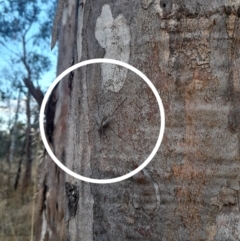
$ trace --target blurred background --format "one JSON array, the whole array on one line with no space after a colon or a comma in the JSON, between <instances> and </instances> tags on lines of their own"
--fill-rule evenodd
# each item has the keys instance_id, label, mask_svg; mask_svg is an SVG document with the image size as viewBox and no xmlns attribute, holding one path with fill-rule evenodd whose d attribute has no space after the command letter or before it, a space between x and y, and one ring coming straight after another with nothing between
<instances>
[{"instance_id":1,"label":"blurred background","mask_svg":"<svg viewBox=\"0 0 240 241\"><path fill-rule=\"evenodd\" d=\"M51 82L55 79L56 75L57 47L51 52L51 32L54 14L56 7L56 1L32 0L25 0L9 1L5 0L0 2L0 66L1 70L0 83L0 195L0 240L33 240L35 207L35 203L38 188L37 183L37 168L43 159L44 150L39 133L39 125L38 121L41 102L46 91Z\"/></svg>"}]
</instances>

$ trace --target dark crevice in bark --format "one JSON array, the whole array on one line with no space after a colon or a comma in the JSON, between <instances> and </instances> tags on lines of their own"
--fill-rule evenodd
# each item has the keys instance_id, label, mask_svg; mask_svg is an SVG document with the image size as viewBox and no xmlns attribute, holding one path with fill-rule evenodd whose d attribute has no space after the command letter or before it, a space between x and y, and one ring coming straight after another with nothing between
<instances>
[{"instance_id":1,"label":"dark crevice in bark","mask_svg":"<svg viewBox=\"0 0 240 241\"><path fill-rule=\"evenodd\" d=\"M45 177L43 184L43 191L42 195L43 199L42 197L42 204L41 202L42 207L41 210L41 214L46 208L46 197L48 189L48 187L46 183L46 179Z\"/></svg>"},{"instance_id":2,"label":"dark crevice in bark","mask_svg":"<svg viewBox=\"0 0 240 241\"><path fill-rule=\"evenodd\" d=\"M46 135L49 142L49 143L54 144L53 141L54 123L55 112L56 110L57 98L56 93L58 85L57 84L52 92L50 97L47 103L45 111L46 119Z\"/></svg>"}]
</instances>

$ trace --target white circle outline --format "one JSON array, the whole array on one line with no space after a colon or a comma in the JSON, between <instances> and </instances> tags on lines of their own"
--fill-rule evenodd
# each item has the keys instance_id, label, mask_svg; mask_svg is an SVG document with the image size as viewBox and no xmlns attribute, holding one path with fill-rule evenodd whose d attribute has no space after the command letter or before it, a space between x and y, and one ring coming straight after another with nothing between
<instances>
[{"instance_id":1,"label":"white circle outline","mask_svg":"<svg viewBox=\"0 0 240 241\"><path fill-rule=\"evenodd\" d=\"M70 67L60 74L53 82L50 86L45 95L41 105L39 118L40 132L44 145L48 153L55 163L64 171L68 174L80 180L87 182L98 184L106 184L119 182L129 178L133 176L139 172L150 163L153 158L157 152L161 144L163 138L165 127L165 116L163 104L159 94L155 87L149 79L140 71L134 67L126 63L117 60L102 58L97 59L92 59L81 62L74 65ZM95 64L96 63L107 63L119 65L128 69L132 71L138 75L146 82L153 92L157 100L160 111L160 129L158 139L154 148L151 153L148 157L139 167L132 171L122 176L116 178L108 179L95 179L82 176L72 171L62 164L57 158L52 151L49 145L45 135L44 126L44 111L48 100L54 88L61 79L69 73L74 70L80 67L91 64Z\"/></svg>"}]
</instances>

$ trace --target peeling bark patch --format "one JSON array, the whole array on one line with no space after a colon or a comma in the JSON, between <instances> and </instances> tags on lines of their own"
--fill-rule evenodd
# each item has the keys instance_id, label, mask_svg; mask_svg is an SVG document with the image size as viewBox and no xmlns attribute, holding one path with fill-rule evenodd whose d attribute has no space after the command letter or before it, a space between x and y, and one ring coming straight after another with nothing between
<instances>
[{"instance_id":1,"label":"peeling bark patch","mask_svg":"<svg viewBox=\"0 0 240 241\"><path fill-rule=\"evenodd\" d=\"M104 58L116 59L127 63L129 62L130 54L130 29L124 16L121 13L115 20L112 16L111 10L109 5L103 5L101 15L97 18L95 30L95 36L97 40L101 47L105 49L106 53L105 52ZM119 66L108 64L101 64L102 76L102 87L107 90L115 92L119 92L123 85L126 79L128 70Z\"/></svg>"},{"instance_id":2,"label":"peeling bark patch","mask_svg":"<svg viewBox=\"0 0 240 241\"><path fill-rule=\"evenodd\" d=\"M59 2L58 0L58 5L56 10L56 14L55 14L53 26L52 31L51 49L51 51L54 47L57 41L58 36L58 32L60 23L60 21L62 17L65 1L66 0L60 0Z\"/></svg>"},{"instance_id":3,"label":"peeling bark patch","mask_svg":"<svg viewBox=\"0 0 240 241\"><path fill-rule=\"evenodd\" d=\"M81 0L83 1L79 4L78 9L79 7L78 12L78 20L77 18L78 23L76 24L78 24L77 35L77 47L78 61L80 61L82 56L82 44L83 38L82 38L83 22L84 12L84 8L86 1L87 0Z\"/></svg>"},{"instance_id":4,"label":"peeling bark patch","mask_svg":"<svg viewBox=\"0 0 240 241\"><path fill-rule=\"evenodd\" d=\"M231 6L225 6L225 12L227 17L226 18L226 26L229 39L230 38L234 37L233 36L234 31L235 27L236 15L234 14Z\"/></svg>"},{"instance_id":5,"label":"peeling bark patch","mask_svg":"<svg viewBox=\"0 0 240 241\"><path fill-rule=\"evenodd\" d=\"M141 208L146 214L150 216L155 215L158 210L160 206L160 195L159 188L158 184L154 181L152 179L146 169L142 169L144 170L135 178L134 190L133 199L133 205L135 209L139 209Z\"/></svg>"},{"instance_id":6,"label":"peeling bark patch","mask_svg":"<svg viewBox=\"0 0 240 241\"><path fill-rule=\"evenodd\" d=\"M79 198L79 192L77 188L77 186L73 185L69 184L71 183L66 182L65 185L65 190L68 201L68 205L69 215L70 219L71 217L75 217L77 209L77 206Z\"/></svg>"},{"instance_id":7,"label":"peeling bark patch","mask_svg":"<svg viewBox=\"0 0 240 241\"><path fill-rule=\"evenodd\" d=\"M47 232L47 225L45 212L43 212L42 215L42 223L41 236L40 241L43 241Z\"/></svg>"},{"instance_id":8,"label":"peeling bark patch","mask_svg":"<svg viewBox=\"0 0 240 241\"><path fill-rule=\"evenodd\" d=\"M153 184L155 190L156 198L156 207L153 214L155 214L158 210L160 206L160 200L161 202L160 196L159 185L152 179L150 175L147 171L148 170L144 169L142 170L144 174Z\"/></svg>"},{"instance_id":9,"label":"peeling bark patch","mask_svg":"<svg viewBox=\"0 0 240 241\"><path fill-rule=\"evenodd\" d=\"M75 0L69 0L68 12L68 16L72 16L71 15L73 12L73 8L75 4Z\"/></svg>"},{"instance_id":10,"label":"peeling bark patch","mask_svg":"<svg viewBox=\"0 0 240 241\"><path fill-rule=\"evenodd\" d=\"M221 210L224 205L228 205L232 204L233 205L237 203L236 195L236 191L230 188L224 186L219 193L215 196L211 198L211 204L219 207L219 210Z\"/></svg>"},{"instance_id":11,"label":"peeling bark patch","mask_svg":"<svg viewBox=\"0 0 240 241\"><path fill-rule=\"evenodd\" d=\"M171 16L176 14L178 12L179 6L178 4L172 4L172 0L162 1L164 0L155 0L154 5L154 9L157 14L160 18L165 18L171 15Z\"/></svg>"},{"instance_id":12,"label":"peeling bark patch","mask_svg":"<svg viewBox=\"0 0 240 241\"><path fill-rule=\"evenodd\" d=\"M153 0L142 0L142 8L144 9L148 9L150 5L150 4L154 2Z\"/></svg>"},{"instance_id":13,"label":"peeling bark patch","mask_svg":"<svg viewBox=\"0 0 240 241\"><path fill-rule=\"evenodd\" d=\"M157 14L162 18L163 16L163 10L160 5L160 0L156 0L155 3L155 4L154 8Z\"/></svg>"}]
</instances>

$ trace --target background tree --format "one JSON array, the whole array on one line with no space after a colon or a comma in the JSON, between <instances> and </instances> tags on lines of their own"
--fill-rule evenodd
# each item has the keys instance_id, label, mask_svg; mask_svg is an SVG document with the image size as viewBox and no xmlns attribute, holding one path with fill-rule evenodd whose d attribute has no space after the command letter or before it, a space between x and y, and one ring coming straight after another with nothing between
<instances>
[{"instance_id":1,"label":"background tree","mask_svg":"<svg viewBox=\"0 0 240 241\"><path fill-rule=\"evenodd\" d=\"M30 91L32 95L40 106L43 96L41 89L40 91L39 81L44 73L48 71L51 66L51 62L49 58L48 52L42 50L48 47L50 28L49 26L51 21L51 10L54 5L47 8L48 6L45 1L28 0L30 1L1 1L0 29L1 37L0 41L3 53L7 56L7 61L11 61L10 63L11 69L10 73L16 72L18 76L16 76L15 83L19 82L23 82ZM50 11L45 11L50 9Z\"/></svg>"},{"instance_id":2,"label":"background tree","mask_svg":"<svg viewBox=\"0 0 240 241\"><path fill-rule=\"evenodd\" d=\"M1 150L0 165L1 169L0 182L0 210L1 222L0 220L1 231L0 240L33 240L34 220L35 210L34 205L36 194L36 168L41 158L38 157L39 149L43 155L43 149L39 142L38 114L44 91L47 85L52 81L55 76L55 72L51 69L54 62L54 52L49 52L50 48L50 31L55 1L51 2L38 0L31 0L27 1L0 1L0 47L1 55L0 59L1 71L0 85L1 115L2 120L0 128L1 144ZM5 161L6 158L12 160L10 170Z\"/></svg>"},{"instance_id":3,"label":"background tree","mask_svg":"<svg viewBox=\"0 0 240 241\"><path fill-rule=\"evenodd\" d=\"M39 202L37 240L64 240L66 236L70 240L238 240L240 233L237 227L240 223L239 206L239 87L239 55L240 7L238 1L170 1L158 0L126 1L88 1L60 1L58 9L55 23L59 24L59 41L58 74L67 68L74 58L74 63L87 59L109 57L127 62L139 69L149 77L161 95L166 113L166 128L165 135L161 148L151 163L142 172L130 179L117 184L97 185L82 182L62 173L50 159L46 158L42 165L41 186ZM102 179L119 176L131 170L143 160L155 142L159 115L157 106L150 90L131 73L111 66L92 65L77 71L62 80L55 92L57 97L53 139L55 155L69 168L83 175ZM124 141L106 127L105 137L98 134L99 128L94 117L99 116L100 121L105 116L109 116L124 97L128 98L109 124Z\"/></svg>"},{"instance_id":4,"label":"background tree","mask_svg":"<svg viewBox=\"0 0 240 241\"><path fill-rule=\"evenodd\" d=\"M26 138L30 140L26 142L25 149L26 147L27 161L24 186L31 180L31 160L32 158L30 152L31 147L30 143L31 131L31 115L30 94L33 96L39 107L40 107L43 98L43 94L39 82L47 71L48 72L51 68L52 59L50 58L49 51L50 31L49 25L52 20L52 12L54 7L54 3L48 3L44 1L29 0L31 1L2 1L0 5L1 9L0 20L0 45L3 53L3 57L1 60L5 66L3 70L2 83L1 91L10 98L14 98L15 92L18 92L18 103L12 130L10 142L9 162L12 162L14 153L16 128L17 118L18 120L20 101L25 94L27 100L26 113L28 126L26 130Z\"/></svg>"}]
</instances>

